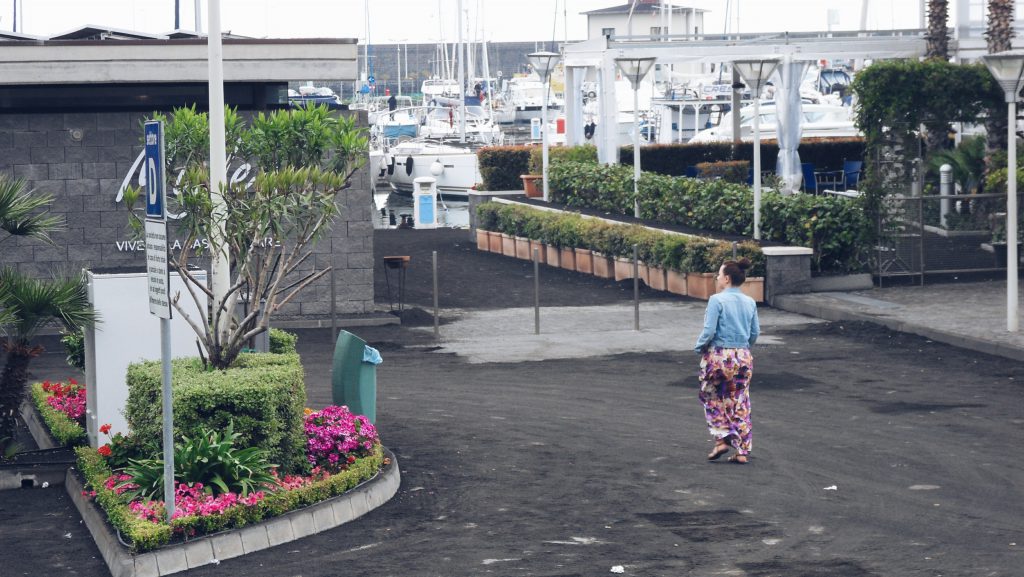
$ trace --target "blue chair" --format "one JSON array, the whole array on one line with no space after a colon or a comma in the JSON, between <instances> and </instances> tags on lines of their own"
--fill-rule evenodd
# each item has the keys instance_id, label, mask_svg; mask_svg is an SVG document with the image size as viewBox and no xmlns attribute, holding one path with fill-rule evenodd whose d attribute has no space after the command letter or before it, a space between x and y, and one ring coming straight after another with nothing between
<instances>
[{"instance_id":1,"label":"blue chair","mask_svg":"<svg viewBox=\"0 0 1024 577\"><path fill-rule=\"evenodd\" d=\"M856 190L859 184L859 180L862 172L863 161L850 161L844 160L843 166L844 180L844 185L846 190Z\"/></svg>"},{"instance_id":2,"label":"blue chair","mask_svg":"<svg viewBox=\"0 0 1024 577\"><path fill-rule=\"evenodd\" d=\"M802 174L803 178L803 189L805 193L817 193L817 185L814 167L814 163L801 163Z\"/></svg>"},{"instance_id":3,"label":"blue chair","mask_svg":"<svg viewBox=\"0 0 1024 577\"><path fill-rule=\"evenodd\" d=\"M685 176L691 178L699 178L699 172L698 168L694 165L687 165L685 168Z\"/></svg>"}]
</instances>

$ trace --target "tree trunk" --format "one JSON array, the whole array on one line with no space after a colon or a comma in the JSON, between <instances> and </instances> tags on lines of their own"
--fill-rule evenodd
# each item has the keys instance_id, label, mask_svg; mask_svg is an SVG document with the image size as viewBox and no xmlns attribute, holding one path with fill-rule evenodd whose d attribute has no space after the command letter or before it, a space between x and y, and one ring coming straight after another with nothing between
<instances>
[{"instance_id":1,"label":"tree trunk","mask_svg":"<svg viewBox=\"0 0 1024 577\"><path fill-rule=\"evenodd\" d=\"M31 360L40 354L44 349L40 345L32 346L26 343L21 343L5 341L3 347L6 353L6 360L4 368L0 376L0 437L8 436L13 437L16 426L18 412L23 399L28 378L28 366Z\"/></svg>"},{"instance_id":2,"label":"tree trunk","mask_svg":"<svg viewBox=\"0 0 1024 577\"><path fill-rule=\"evenodd\" d=\"M930 59L934 58L946 61L949 57L948 12L948 0L929 0L928 7L927 36L926 58Z\"/></svg>"},{"instance_id":3,"label":"tree trunk","mask_svg":"<svg viewBox=\"0 0 1024 577\"><path fill-rule=\"evenodd\" d=\"M987 28L984 35L986 39L988 53L996 53L1012 49L1014 6L1014 0L989 0L988 7ZM982 187L990 174L1001 167L993 165L991 159L995 153L1006 151L1007 147L1007 116L1005 104L995 109L991 109L985 122L986 132L985 168Z\"/></svg>"},{"instance_id":4,"label":"tree trunk","mask_svg":"<svg viewBox=\"0 0 1024 577\"><path fill-rule=\"evenodd\" d=\"M944 61L949 61L948 6L948 0L929 0L928 9L926 58ZM927 154L933 154L941 150L948 149L950 145L950 141L948 137L950 126L948 122L930 122L925 125L927 130L925 135L927 148Z\"/></svg>"}]
</instances>

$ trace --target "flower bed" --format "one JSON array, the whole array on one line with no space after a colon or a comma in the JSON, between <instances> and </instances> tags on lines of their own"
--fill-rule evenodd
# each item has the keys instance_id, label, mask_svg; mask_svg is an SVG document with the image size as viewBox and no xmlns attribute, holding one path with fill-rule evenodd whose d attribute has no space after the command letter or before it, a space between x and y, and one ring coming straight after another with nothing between
<instances>
[{"instance_id":1,"label":"flower bed","mask_svg":"<svg viewBox=\"0 0 1024 577\"><path fill-rule=\"evenodd\" d=\"M328 407L321 411L308 411L305 417L308 457L311 468L307 473L279 475L272 467L265 476L260 473L267 464L242 467L253 474L250 478L229 484L221 473L214 474L207 483L196 481L196 474L209 473L206 469L215 466L218 459L223 463L253 463L263 454L256 448L234 449L231 445L239 433L207 431L208 438L183 439L175 448L175 511L171 522L167 523L165 504L156 495L162 496L162 476L152 474L162 469L162 461L126 458L123 436L118 435L97 450L86 447L77 448L78 467L85 481L86 495L94 498L107 515L109 521L129 543L133 553L151 550L175 541L228 529L237 528L342 494L376 475L385 463L384 452L375 429L364 416L352 415L346 407Z\"/></svg>"},{"instance_id":2,"label":"flower bed","mask_svg":"<svg viewBox=\"0 0 1024 577\"><path fill-rule=\"evenodd\" d=\"M86 432L84 426L84 416L86 408L86 388L70 378L67 383L46 381L31 385L31 392L34 405L48 428L51 435L58 444L64 446L72 446L86 443Z\"/></svg>"}]
</instances>

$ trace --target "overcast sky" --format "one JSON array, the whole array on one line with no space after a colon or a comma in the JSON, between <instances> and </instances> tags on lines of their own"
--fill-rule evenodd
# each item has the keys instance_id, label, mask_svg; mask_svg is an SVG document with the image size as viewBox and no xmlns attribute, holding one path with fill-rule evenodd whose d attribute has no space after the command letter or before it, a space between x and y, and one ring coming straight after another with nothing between
<instances>
[{"instance_id":1,"label":"overcast sky","mask_svg":"<svg viewBox=\"0 0 1024 577\"><path fill-rule=\"evenodd\" d=\"M370 43L415 42L456 41L458 0L221 0L223 30L254 37L354 37L366 42L366 6L369 10ZM491 41L578 40L586 38L585 19L580 12L624 4L629 0L462 0L466 39L485 38ZM0 29L12 30L14 2L18 2L19 32L44 36L61 33L87 24L94 24L161 34L174 28L174 0L0 0ZM829 10L835 10L839 23L832 30L850 30L859 28L862 0L675 0L677 5L708 9L705 25L708 32L734 31L761 32L827 30ZM868 29L915 28L919 25L920 0L869 0ZM181 0L181 28L194 29L195 0ZM208 19L206 2L202 1L201 16L204 30Z\"/></svg>"}]
</instances>

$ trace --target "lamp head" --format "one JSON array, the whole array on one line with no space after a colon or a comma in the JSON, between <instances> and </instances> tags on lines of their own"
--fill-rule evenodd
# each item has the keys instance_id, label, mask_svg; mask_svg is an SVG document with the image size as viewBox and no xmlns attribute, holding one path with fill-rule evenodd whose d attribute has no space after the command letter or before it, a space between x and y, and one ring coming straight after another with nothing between
<instances>
[{"instance_id":1,"label":"lamp head","mask_svg":"<svg viewBox=\"0 0 1024 577\"><path fill-rule=\"evenodd\" d=\"M528 54L527 57L530 64L540 78L542 82L546 82L561 56L557 53L542 51Z\"/></svg>"},{"instance_id":2,"label":"lamp head","mask_svg":"<svg viewBox=\"0 0 1024 577\"><path fill-rule=\"evenodd\" d=\"M1013 50L990 54L982 55L981 59L1004 91L1006 103L1015 102L1024 82L1024 51Z\"/></svg>"},{"instance_id":3,"label":"lamp head","mask_svg":"<svg viewBox=\"0 0 1024 577\"><path fill-rule=\"evenodd\" d=\"M779 58L775 57L771 58L743 60L733 61L733 65L743 79L746 84L751 87L753 94L760 94L761 90L765 83L775 70L780 62Z\"/></svg>"},{"instance_id":4,"label":"lamp head","mask_svg":"<svg viewBox=\"0 0 1024 577\"><path fill-rule=\"evenodd\" d=\"M638 89L640 83L647 74L656 61L656 57L621 57L615 59L616 65L624 76L629 80L631 86L634 90Z\"/></svg>"}]
</instances>

